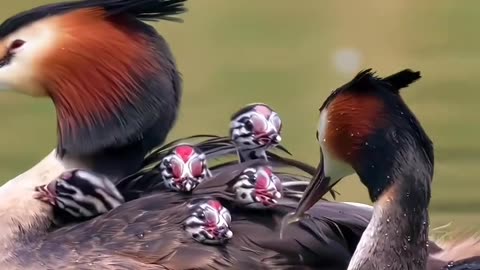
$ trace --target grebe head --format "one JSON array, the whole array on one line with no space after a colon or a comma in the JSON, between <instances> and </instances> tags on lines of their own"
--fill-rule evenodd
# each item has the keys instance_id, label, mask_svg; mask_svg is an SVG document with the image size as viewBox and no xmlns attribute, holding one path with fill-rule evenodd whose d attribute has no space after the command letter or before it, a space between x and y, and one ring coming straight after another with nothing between
<instances>
[{"instance_id":1,"label":"grebe head","mask_svg":"<svg viewBox=\"0 0 480 270\"><path fill-rule=\"evenodd\" d=\"M410 159L427 164L427 173L431 174L433 170L433 147L430 140L414 115L405 103L399 94L399 90L406 87L421 77L419 72L404 70L385 78L376 77L369 69L358 74L353 80L332 92L320 108L320 120L317 132L317 138L321 148L321 159L317 173L305 193L297 209L296 217L300 216L325 194L327 190L347 176L357 173L363 184L368 188L371 200L376 201L382 193L388 187L408 169L415 171L414 167L402 168L402 161Z\"/></svg>"},{"instance_id":2,"label":"grebe head","mask_svg":"<svg viewBox=\"0 0 480 270\"><path fill-rule=\"evenodd\" d=\"M50 204L55 207L64 218L90 218L104 213L124 203L124 198L113 184L107 177L85 170L75 169L63 173L56 179L45 185L36 187L35 198Z\"/></svg>"},{"instance_id":3,"label":"grebe head","mask_svg":"<svg viewBox=\"0 0 480 270\"><path fill-rule=\"evenodd\" d=\"M278 199L282 198L282 186L279 178L273 173L271 168L267 166L253 166L244 170L242 174L237 178L237 182L232 186L236 197L236 203L244 206L248 208L253 208L258 209L267 208L277 204Z\"/></svg>"},{"instance_id":4,"label":"grebe head","mask_svg":"<svg viewBox=\"0 0 480 270\"><path fill-rule=\"evenodd\" d=\"M210 199L192 203L188 206L190 209L190 216L185 221L185 230L198 242L206 244L223 244L232 238L233 234L230 228L231 222L231 216L229 211L217 200Z\"/></svg>"},{"instance_id":5,"label":"grebe head","mask_svg":"<svg viewBox=\"0 0 480 270\"><path fill-rule=\"evenodd\" d=\"M231 138L236 144L240 150L244 150L262 148L266 148L276 146L280 143L281 139L280 135L282 126L282 122L278 114L269 107L268 105L260 103L254 103L242 108L231 117L231 121L230 134Z\"/></svg>"},{"instance_id":6,"label":"grebe head","mask_svg":"<svg viewBox=\"0 0 480 270\"><path fill-rule=\"evenodd\" d=\"M172 149L171 153L164 157L160 165L160 169L165 185L172 190L184 192L190 192L207 177L209 177L211 174L208 168L205 154L201 152L201 150L189 144L181 144Z\"/></svg>"}]
</instances>

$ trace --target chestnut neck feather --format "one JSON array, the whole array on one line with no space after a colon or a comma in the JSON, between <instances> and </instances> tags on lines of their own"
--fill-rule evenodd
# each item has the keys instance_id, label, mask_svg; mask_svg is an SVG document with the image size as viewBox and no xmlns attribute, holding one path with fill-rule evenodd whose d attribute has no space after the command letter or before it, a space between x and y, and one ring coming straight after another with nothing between
<instances>
[{"instance_id":1,"label":"chestnut neck feather","mask_svg":"<svg viewBox=\"0 0 480 270\"><path fill-rule=\"evenodd\" d=\"M48 67L41 75L43 82L56 106L59 132L58 153L61 157L65 155L76 158L81 157L104 156L106 152L114 152L110 156L120 155L126 158L131 151L121 152L126 148L139 144L146 149L162 143L175 121L180 100L181 90L181 80L172 55L165 41L149 26L127 16L104 17L102 11L95 9L84 9L64 15L59 21L59 27L62 32L59 39L59 46L54 55L47 57L43 66ZM138 154L142 159L145 151L138 149ZM153 140L146 145L143 141L146 137ZM152 131L156 134L146 134ZM90 164L96 161L89 160Z\"/></svg>"},{"instance_id":2,"label":"chestnut neck feather","mask_svg":"<svg viewBox=\"0 0 480 270\"><path fill-rule=\"evenodd\" d=\"M324 138L326 142L335 147L330 147L336 156L352 164L361 157L360 150L365 147L365 139L373 133L378 125L382 125L386 116L383 102L372 94L345 93L337 97L331 104L328 109L328 121L332 127L328 128ZM375 118L375 123L370 120Z\"/></svg>"}]
</instances>

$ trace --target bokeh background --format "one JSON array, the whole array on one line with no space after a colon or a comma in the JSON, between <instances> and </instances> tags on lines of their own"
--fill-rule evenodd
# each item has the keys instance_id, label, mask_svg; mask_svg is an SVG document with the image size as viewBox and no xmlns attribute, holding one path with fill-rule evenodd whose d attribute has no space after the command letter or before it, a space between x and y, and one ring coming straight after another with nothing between
<instances>
[{"instance_id":1,"label":"bokeh background","mask_svg":"<svg viewBox=\"0 0 480 270\"><path fill-rule=\"evenodd\" d=\"M479 113L480 81L477 74L480 69L480 42L477 25L480 2L472 0L458 2L445 0L427 1L368 1L304 0L298 1L276 0L247 1L219 0L190 0L188 4L189 12L183 15L184 23L160 22L155 24L170 44L184 77L184 92L180 118L169 139L201 133L227 134L229 115L245 104L252 102L266 102L279 112L284 122L283 143L299 159L315 164L319 157L315 134L318 117L318 108L330 92L350 79L360 70L371 67L383 76L407 68L421 70L423 78L402 93L435 143L436 162L431 209L432 227L444 230L480 230L480 127ZM7 180L29 168L47 154L55 146L56 132L55 112L50 100L33 98L3 91L0 95L0 179ZM353 177L339 185L340 200L369 203L366 189ZM52 1L37 0L3 1L0 11L1 21L19 11Z\"/></svg>"}]
</instances>

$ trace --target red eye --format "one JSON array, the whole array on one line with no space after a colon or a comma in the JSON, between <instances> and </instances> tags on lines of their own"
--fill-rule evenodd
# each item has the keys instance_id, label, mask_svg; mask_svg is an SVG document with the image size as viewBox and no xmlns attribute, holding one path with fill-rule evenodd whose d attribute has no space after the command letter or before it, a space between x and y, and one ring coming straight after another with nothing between
<instances>
[{"instance_id":1,"label":"red eye","mask_svg":"<svg viewBox=\"0 0 480 270\"><path fill-rule=\"evenodd\" d=\"M275 114L273 114L270 119L271 122L277 131L278 133L281 130L282 124L280 117L279 117Z\"/></svg>"},{"instance_id":2,"label":"red eye","mask_svg":"<svg viewBox=\"0 0 480 270\"><path fill-rule=\"evenodd\" d=\"M194 177L199 177L202 175L203 171L203 162L200 158L196 157L197 158L193 158L190 163L190 168L191 172Z\"/></svg>"},{"instance_id":3,"label":"red eye","mask_svg":"<svg viewBox=\"0 0 480 270\"><path fill-rule=\"evenodd\" d=\"M25 41L18 39L16 40L15 40L11 43L10 48L10 50L14 50L19 48L25 44Z\"/></svg>"},{"instance_id":4,"label":"red eye","mask_svg":"<svg viewBox=\"0 0 480 270\"><path fill-rule=\"evenodd\" d=\"M174 178L179 178L182 176L183 172L183 163L182 163L178 160L174 158L172 158L170 162L171 164L172 173Z\"/></svg>"},{"instance_id":5,"label":"red eye","mask_svg":"<svg viewBox=\"0 0 480 270\"><path fill-rule=\"evenodd\" d=\"M267 131L268 125L266 120L264 117L257 115L253 114L255 115L252 115L251 119L253 126L253 131L256 133L263 133Z\"/></svg>"}]
</instances>

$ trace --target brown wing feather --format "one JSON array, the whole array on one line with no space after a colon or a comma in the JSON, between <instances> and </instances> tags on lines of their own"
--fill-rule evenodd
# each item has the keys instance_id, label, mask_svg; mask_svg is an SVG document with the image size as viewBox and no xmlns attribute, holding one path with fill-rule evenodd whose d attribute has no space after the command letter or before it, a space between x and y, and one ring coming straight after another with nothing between
<instances>
[{"instance_id":1,"label":"brown wing feather","mask_svg":"<svg viewBox=\"0 0 480 270\"><path fill-rule=\"evenodd\" d=\"M232 229L235 235L226 247L208 246L196 242L183 232L182 223L186 215L186 197L172 192L152 195L128 202L105 214L89 221L65 227L52 232L17 251L17 260L26 270L45 265L58 269L71 267L75 264L77 270L94 266L102 269L193 269L259 269L287 269L291 266L299 267L303 265L322 267L332 265L339 266L331 269L343 269L349 259L353 248L346 237L359 238L369 219L370 212L361 208L337 203L323 202L316 205L311 212L312 217L292 226L288 230L288 237L279 240L280 222L284 215L294 209L295 204L280 206L270 211L252 213L239 210L233 213ZM191 195L191 199L200 198L208 194ZM114 268L120 264L123 268Z\"/></svg>"},{"instance_id":2,"label":"brown wing feather","mask_svg":"<svg viewBox=\"0 0 480 270\"><path fill-rule=\"evenodd\" d=\"M142 198L128 203L102 216L86 222L62 228L48 234L36 244L32 244L17 252L17 258L26 269L38 265L47 265L56 269L67 268L74 264L77 270L88 266L104 266L109 269L188 269L194 266L199 269L218 269L218 265L228 263L223 260L216 247L199 244L183 231L182 225L186 212L186 203L179 200L174 200L173 196L165 198L159 195ZM195 262L187 260L185 250L197 251L189 256L191 257L198 253L202 258ZM122 264L121 268L114 267ZM168 204L168 199L172 200ZM31 250L35 250L32 255Z\"/></svg>"}]
</instances>

